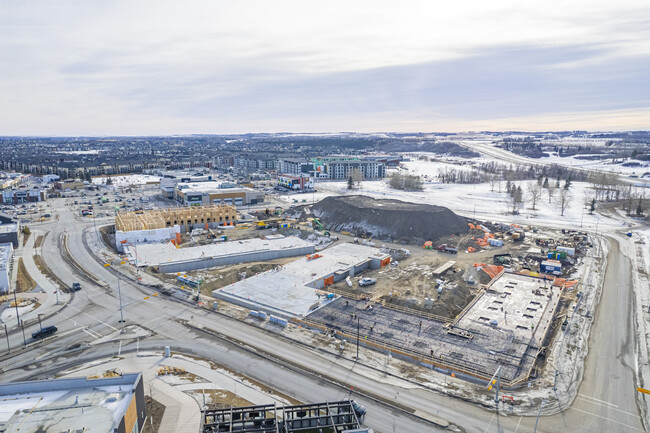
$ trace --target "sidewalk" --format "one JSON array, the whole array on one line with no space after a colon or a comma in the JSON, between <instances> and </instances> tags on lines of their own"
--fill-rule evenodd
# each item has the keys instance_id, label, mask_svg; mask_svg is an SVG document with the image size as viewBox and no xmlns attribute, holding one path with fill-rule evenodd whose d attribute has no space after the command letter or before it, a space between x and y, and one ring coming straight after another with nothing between
<instances>
[{"instance_id":1,"label":"sidewalk","mask_svg":"<svg viewBox=\"0 0 650 433\"><path fill-rule=\"evenodd\" d=\"M37 284L36 288L32 292L16 294L18 298L35 298L40 305L39 307L21 315L21 319L25 322L32 319L37 319L39 314L47 316L54 313L64 306L69 299L70 295L59 291L58 296L59 304L56 303L57 295L54 293L59 289L43 275L35 264L33 257L35 253L34 247L35 239L45 232L34 230L30 236L26 245L17 249L15 257L14 273L17 273L18 262L18 258L22 257L24 266L28 273ZM15 317L15 309L12 309L13 313L6 312L5 321L9 329L17 328L17 323ZM13 297L12 293L9 297Z\"/></svg>"}]
</instances>

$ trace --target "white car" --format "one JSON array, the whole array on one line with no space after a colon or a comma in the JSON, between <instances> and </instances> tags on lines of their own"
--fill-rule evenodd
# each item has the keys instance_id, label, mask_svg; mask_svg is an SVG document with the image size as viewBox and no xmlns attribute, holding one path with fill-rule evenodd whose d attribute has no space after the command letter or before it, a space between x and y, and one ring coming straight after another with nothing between
<instances>
[{"instance_id":1,"label":"white car","mask_svg":"<svg viewBox=\"0 0 650 433\"><path fill-rule=\"evenodd\" d=\"M359 286L369 286L374 284L378 281L376 279L370 278L364 278L359 281Z\"/></svg>"}]
</instances>

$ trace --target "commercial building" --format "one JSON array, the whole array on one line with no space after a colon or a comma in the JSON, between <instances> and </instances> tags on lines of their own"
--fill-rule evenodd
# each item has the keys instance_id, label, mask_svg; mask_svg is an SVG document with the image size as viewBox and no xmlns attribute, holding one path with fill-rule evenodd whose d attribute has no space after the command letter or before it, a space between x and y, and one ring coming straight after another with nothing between
<instances>
[{"instance_id":1,"label":"commercial building","mask_svg":"<svg viewBox=\"0 0 650 433\"><path fill-rule=\"evenodd\" d=\"M62 191L72 190L70 191L77 190L84 190L85 186L84 182L71 179L60 181L54 181L54 188Z\"/></svg>"},{"instance_id":2,"label":"commercial building","mask_svg":"<svg viewBox=\"0 0 650 433\"><path fill-rule=\"evenodd\" d=\"M253 205L265 202L264 193L250 188L239 188L223 187L221 182L208 181L202 182L180 183L176 185L175 194L175 199L186 206L197 206L218 205L222 204L239 206L246 205Z\"/></svg>"},{"instance_id":3,"label":"commercial building","mask_svg":"<svg viewBox=\"0 0 650 433\"><path fill-rule=\"evenodd\" d=\"M327 290L327 286L353 276L366 269L377 269L390 263L390 256L373 247L349 243L342 243L312 255L298 259L285 265L281 269L265 272L230 285L212 292L214 296L245 307L285 317L304 316L325 304L327 300L319 295L316 290Z\"/></svg>"},{"instance_id":4,"label":"commercial building","mask_svg":"<svg viewBox=\"0 0 650 433\"><path fill-rule=\"evenodd\" d=\"M20 229L19 223L15 222L9 218L0 215L0 243L11 243L14 248L18 248L18 242L19 236L18 236Z\"/></svg>"},{"instance_id":5,"label":"commercial building","mask_svg":"<svg viewBox=\"0 0 650 433\"><path fill-rule=\"evenodd\" d=\"M278 185L284 188L294 191L310 191L314 189L314 177L302 176L280 175L278 178Z\"/></svg>"},{"instance_id":6,"label":"commercial building","mask_svg":"<svg viewBox=\"0 0 650 433\"><path fill-rule=\"evenodd\" d=\"M0 243L0 293L7 293L10 288L10 281L11 269L13 253L13 245L10 243Z\"/></svg>"},{"instance_id":7,"label":"commercial building","mask_svg":"<svg viewBox=\"0 0 650 433\"><path fill-rule=\"evenodd\" d=\"M143 427L146 415L143 378L141 372L109 378L88 379L84 377L9 383L0 385L0 431L13 432L74 432L97 433L138 433Z\"/></svg>"},{"instance_id":8,"label":"commercial building","mask_svg":"<svg viewBox=\"0 0 650 433\"><path fill-rule=\"evenodd\" d=\"M194 247L177 248L170 242L160 245L142 245L135 248L125 244L124 250L129 260L135 263L137 258L137 266L154 266L162 273L173 273L255 261L263 261L296 256L303 256L314 252L314 246L296 237L273 236L268 239L250 239L238 241L229 241Z\"/></svg>"},{"instance_id":9,"label":"commercial building","mask_svg":"<svg viewBox=\"0 0 650 433\"><path fill-rule=\"evenodd\" d=\"M45 191L38 187L35 186L29 189L25 188L13 189L8 189L0 191L0 203L7 204L16 204L32 202L39 202L45 200Z\"/></svg>"}]
</instances>

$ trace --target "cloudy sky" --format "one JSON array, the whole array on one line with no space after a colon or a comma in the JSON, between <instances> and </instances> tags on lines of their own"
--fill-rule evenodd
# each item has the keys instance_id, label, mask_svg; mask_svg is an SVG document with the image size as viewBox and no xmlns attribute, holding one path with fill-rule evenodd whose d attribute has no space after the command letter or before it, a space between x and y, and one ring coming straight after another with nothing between
<instances>
[{"instance_id":1,"label":"cloudy sky","mask_svg":"<svg viewBox=\"0 0 650 433\"><path fill-rule=\"evenodd\" d=\"M214 0L208 1L0 0L0 135L126 135L269 132L532 130L567 129L617 130L650 128L650 3L646 0L440 1L336 1Z\"/></svg>"}]
</instances>

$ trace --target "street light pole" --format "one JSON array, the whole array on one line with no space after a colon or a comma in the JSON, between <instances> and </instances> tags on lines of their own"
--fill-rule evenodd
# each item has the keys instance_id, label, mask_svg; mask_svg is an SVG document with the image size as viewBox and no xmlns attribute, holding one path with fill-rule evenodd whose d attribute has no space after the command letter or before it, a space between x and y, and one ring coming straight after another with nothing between
<instances>
[{"instance_id":1,"label":"street light pole","mask_svg":"<svg viewBox=\"0 0 650 433\"><path fill-rule=\"evenodd\" d=\"M17 321L18 325L20 325L19 312L17 299L16 292L16 288L14 287L13 293L14 297L14 301L17 317Z\"/></svg>"},{"instance_id":2,"label":"street light pole","mask_svg":"<svg viewBox=\"0 0 650 433\"><path fill-rule=\"evenodd\" d=\"M9 339L8 333L7 326L8 325L4 324L5 334L7 342L8 352L9 353L11 353Z\"/></svg>"},{"instance_id":3,"label":"street light pole","mask_svg":"<svg viewBox=\"0 0 650 433\"><path fill-rule=\"evenodd\" d=\"M24 324L22 320L20 320L20 325L22 329L22 332L24 341L24 345L26 348L26 339L25 335Z\"/></svg>"},{"instance_id":4,"label":"street light pole","mask_svg":"<svg viewBox=\"0 0 650 433\"><path fill-rule=\"evenodd\" d=\"M357 337L356 354L356 358L357 362L359 358L359 349L360 331L360 319L358 315L357 317Z\"/></svg>"},{"instance_id":5,"label":"street light pole","mask_svg":"<svg viewBox=\"0 0 650 433\"><path fill-rule=\"evenodd\" d=\"M121 328L121 332L123 335L124 331L124 326L123 307L121 294L120 281L119 277L117 278L118 290L118 294L120 305L120 311L121 319L120 321L122 325Z\"/></svg>"}]
</instances>

